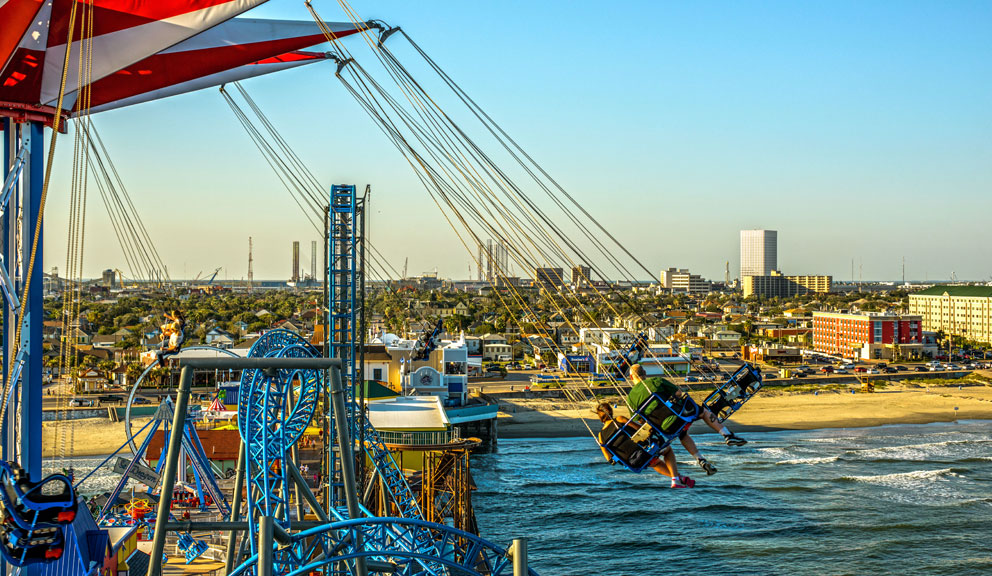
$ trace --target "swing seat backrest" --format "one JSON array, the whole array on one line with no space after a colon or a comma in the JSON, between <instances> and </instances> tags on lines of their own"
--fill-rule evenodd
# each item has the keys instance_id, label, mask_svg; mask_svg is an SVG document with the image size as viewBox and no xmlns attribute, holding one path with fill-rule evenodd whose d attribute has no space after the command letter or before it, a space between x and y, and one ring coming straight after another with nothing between
<instances>
[{"instance_id":1,"label":"swing seat backrest","mask_svg":"<svg viewBox=\"0 0 992 576\"><path fill-rule=\"evenodd\" d=\"M684 398L673 403L671 399L666 398L666 392L662 387L664 383L671 384L666 380L659 378L651 378L636 384L628 395L627 401L632 413L632 420L637 421L642 418L648 421L656 428L666 435L675 433L695 417L694 403Z\"/></svg>"},{"instance_id":2,"label":"swing seat backrest","mask_svg":"<svg viewBox=\"0 0 992 576\"><path fill-rule=\"evenodd\" d=\"M602 434L606 439L602 446L613 455L614 459L622 464L631 471L640 472L654 459L653 455L632 439L632 435L637 433L637 428L629 426L623 426L618 429L616 425L610 423L604 430Z\"/></svg>"}]
</instances>

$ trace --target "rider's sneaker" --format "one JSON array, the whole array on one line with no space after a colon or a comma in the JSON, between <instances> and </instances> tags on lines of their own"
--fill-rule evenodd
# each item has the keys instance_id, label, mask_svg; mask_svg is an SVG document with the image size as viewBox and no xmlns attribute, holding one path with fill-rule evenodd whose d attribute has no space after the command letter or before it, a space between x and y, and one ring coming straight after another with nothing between
<instances>
[{"instance_id":1,"label":"rider's sneaker","mask_svg":"<svg viewBox=\"0 0 992 576\"><path fill-rule=\"evenodd\" d=\"M687 488L688 486L681 481L681 477L673 477L671 483L671 489Z\"/></svg>"},{"instance_id":2,"label":"rider's sneaker","mask_svg":"<svg viewBox=\"0 0 992 576\"><path fill-rule=\"evenodd\" d=\"M680 478L681 482L684 486L688 488L692 488L694 487L696 482L691 478L687 476L681 476Z\"/></svg>"},{"instance_id":3,"label":"rider's sneaker","mask_svg":"<svg viewBox=\"0 0 992 576\"><path fill-rule=\"evenodd\" d=\"M725 436L725 441L727 445L732 446L744 446L748 441L744 439L737 436L733 433L728 434L730 435Z\"/></svg>"},{"instance_id":4,"label":"rider's sneaker","mask_svg":"<svg viewBox=\"0 0 992 576\"><path fill-rule=\"evenodd\" d=\"M699 458L697 461L698 465L709 475L717 474L717 468L711 463L704 458Z\"/></svg>"}]
</instances>

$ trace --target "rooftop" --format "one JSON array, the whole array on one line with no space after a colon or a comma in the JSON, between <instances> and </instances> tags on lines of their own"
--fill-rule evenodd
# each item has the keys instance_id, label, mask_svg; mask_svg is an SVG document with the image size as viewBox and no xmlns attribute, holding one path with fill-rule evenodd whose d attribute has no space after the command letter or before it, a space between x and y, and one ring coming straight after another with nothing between
<instances>
[{"instance_id":1,"label":"rooftop","mask_svg":"<svg viewBox=\"0 0 992 576\"><path fill-rule=\"evenodd\" d=\"M945 294L958 297L980 297L987 298L992 297L992 286L953 285L938 285L921 291L912 293L911 295L933 296L941 296Z\"/></svg>"}]
</instances>

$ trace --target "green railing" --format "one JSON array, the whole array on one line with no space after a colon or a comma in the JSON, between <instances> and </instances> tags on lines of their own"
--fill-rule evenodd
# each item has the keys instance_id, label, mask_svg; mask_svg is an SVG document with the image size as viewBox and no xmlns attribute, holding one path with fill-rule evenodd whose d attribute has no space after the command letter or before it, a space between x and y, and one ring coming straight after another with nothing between
<instances>
[{"instance_id":1,"label":"green railing","mask_svg":"<svg viewBox=\"0 0 992 576\"><path fill-rule=\"evenodd\" d=\"M461 439L460 432L456 427L451 429L442 431L418 431L414 432L380 431L378 432L381 439L384 443L392 445L423 446L447 444Z\"/></svg>"}]
</instances>

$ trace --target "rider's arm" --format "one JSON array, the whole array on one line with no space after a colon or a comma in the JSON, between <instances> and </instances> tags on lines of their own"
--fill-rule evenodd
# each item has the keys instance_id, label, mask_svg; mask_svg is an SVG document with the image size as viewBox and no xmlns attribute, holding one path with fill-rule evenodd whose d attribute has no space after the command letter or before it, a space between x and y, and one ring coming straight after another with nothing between
<instances>
[{"instance_id":1,"label":"rider's arm","mask_svg":"<svg viewBox=\"0 0 992 576\"><path fill-rule=\"evenodd\" d=\"M599 440L601 450L604 456L608 462L612 462L612 456L606 449L602 444L606 441L603 439L602 430L599 434L597 439Z\"/></svg>"}]
</instances>

